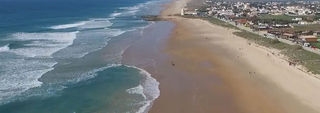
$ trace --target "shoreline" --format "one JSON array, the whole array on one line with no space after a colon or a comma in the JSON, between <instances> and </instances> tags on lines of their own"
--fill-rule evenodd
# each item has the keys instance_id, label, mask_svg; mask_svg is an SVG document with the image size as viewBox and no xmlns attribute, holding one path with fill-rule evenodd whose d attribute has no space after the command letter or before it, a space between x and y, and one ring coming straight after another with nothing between
<instances>
[{"instance_id":1,"label":"shoreline","mask_svg":"<svg viewBox=\"0 0 320 113\"><path fill-rule=\"evenodd\" d=\"M320 81L304 72L293 67L288 66L285 60L277 55L271 55L279 51L263 47L243 38L234 35L232 30L215 25L203 20L183 18L171 15L178 14L183 7L191 0L174 0L170 4L166 5L166 9L161 12L161 17L175 24L169 37L158 37L155 35L150 35L143 38L124 52L124 57L123 62L129 65L133 65L146 70L155 78L160 82L160 97L155 100L149 112L152 113L175 112L188 112L192 113L199 112L245 113L315 113L320 112L320 96L320 91L316 91L320 88ZM148 32L152 31L155 28L149 28ZM143 65L138 61L144 61Z\"/></svg>"}]
</instances>

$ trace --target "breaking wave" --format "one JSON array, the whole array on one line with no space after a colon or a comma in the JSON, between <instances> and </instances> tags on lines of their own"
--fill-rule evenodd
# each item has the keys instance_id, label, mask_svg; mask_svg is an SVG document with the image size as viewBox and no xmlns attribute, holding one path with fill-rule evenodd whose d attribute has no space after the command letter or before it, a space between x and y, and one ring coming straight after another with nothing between
<instances>
[{"instance_id":1,"label":"breaking wave","mask_svg":"<svg viewBox=\"0 0 320 113\"><path fill-rule=\"evenodd\" d=\"M63 29L72 28L84 25L89 21L81 21L83 22L79 22L70 24L58 25L50 27L52 29Z\"/></svg>"},{"instance_id":2,"label":"breaking wave","mask_svg":"<svg viewBox=\"0 0 320 113\"><path fill-rule=\"evenodd\" d=\"M10 49L9 45L11 44L7 44L7 45L0 47L0 52L5 52L10 50Z\"/></svg>"},{"instance_id":3,"label":"breaking wave","mask_svg":"<svg viewBox=\"0 0 320 113\"><path fill-rule=\"evenodd\" d=\"M137 103L141 105L141 106L136 113L145 113L151 108L153 101L157 99L160 95L159 83L156 79L151 76L151 74L144 70L140 68L133 66L126 66L129 67L134 68L140 71L140 74L143 76L143 80L141 82L141 84L133 88L128 89L127 92L131 94L137 94L141 95L144 99L145 100L139 103Z\"/></svg>"}]
</instances>

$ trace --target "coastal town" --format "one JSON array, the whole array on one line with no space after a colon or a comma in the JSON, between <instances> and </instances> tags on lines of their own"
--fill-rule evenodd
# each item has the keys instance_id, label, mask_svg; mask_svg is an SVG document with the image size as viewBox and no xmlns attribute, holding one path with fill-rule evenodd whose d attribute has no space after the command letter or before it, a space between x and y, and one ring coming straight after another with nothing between
<instances>
[{"instance_id":1,"label":"coastal town","mask_svg":"<svg viewBox=\"0 0 320 113\"><path fill-rule=\"evenodd\" d=\"M212 0L206 0L200 8L196 8L192 9L185 8L181 9L181 16L187 16L209 18L213 18L218 19L225 22L238 28L261 36L262 37L273 39L285 43L292 45L300 45L303 49L320 55L320 1L301 1L279 2L228 2Z\"/></svg>"}]
</instances>

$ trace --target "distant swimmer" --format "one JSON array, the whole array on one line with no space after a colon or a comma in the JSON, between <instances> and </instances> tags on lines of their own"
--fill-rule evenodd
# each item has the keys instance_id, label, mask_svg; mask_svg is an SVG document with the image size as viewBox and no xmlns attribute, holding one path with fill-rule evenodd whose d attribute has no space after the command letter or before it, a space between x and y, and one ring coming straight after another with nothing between
<instances>
[{"instance_id":1,"label":"distant swimmer","mask_svg":"<svg viewBox=\"0 0 320 113\"><path fill-rule=\"evenodd\" d=\"M175 66L175 63L173 62L170 63L172 64L170 65Z\"/></svg>"}]
</instances>

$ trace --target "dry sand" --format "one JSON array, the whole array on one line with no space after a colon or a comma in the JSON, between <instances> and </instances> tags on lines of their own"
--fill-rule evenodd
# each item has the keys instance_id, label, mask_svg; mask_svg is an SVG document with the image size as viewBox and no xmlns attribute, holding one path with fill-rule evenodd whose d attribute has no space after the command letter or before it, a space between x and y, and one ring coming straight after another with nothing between
<instances>
[{"instance_id":1,"label":"dry sand","mask_svg":"<svg viewBox=\"0 0 320 113\"><path fill-rule=\"evenodd\" d=\"M264 48L254 44L249 45L250 42L242 38L233 35L231 30L217 26L212 25L205 21L197 19L186 19L177 17L172 20L177 24L177 26L172 37L170 38L168 52L178 60L185 59L181 67L178 65L175 67L183 69L186 71L204 69L200 66L203 61L211 64L213 68L207 69L217 76L221 78L225 85L227 85L232 94L234 101L241 111L252 113L316 113L319 109L319 87L320 83L319 80L295 68L288 65L288 63L276 54L272 55L278 51ZM194 66L185 66L187 62Z\"/></svg>"},{"instance_id":2,"label":"dry sand","mask_svg":"<svg viewBox=\"0 0 320 113\"><path fill-rule=\"evenodd\" d=\"M168 8L162 12L162 16L175 23L175 27L170 38L155 39L150 37L143 38L127 50L124 54L124 62L133 65L146 69L149 72L160 82L160 97L155 101L153 106L150 111L152 113L320 113L320 80L296 68L289 65L277 51L262 47L232 34L234 31L211 24L206 21L198 19L189 19L168 15L179 14L182 7L184 7L188 0L176 0L167 6ZM146 61L146 59L150 60L149 65L139 65L139 61ZM140 51L143 47L143 52Z\"/></svg>"}]
</instances>

